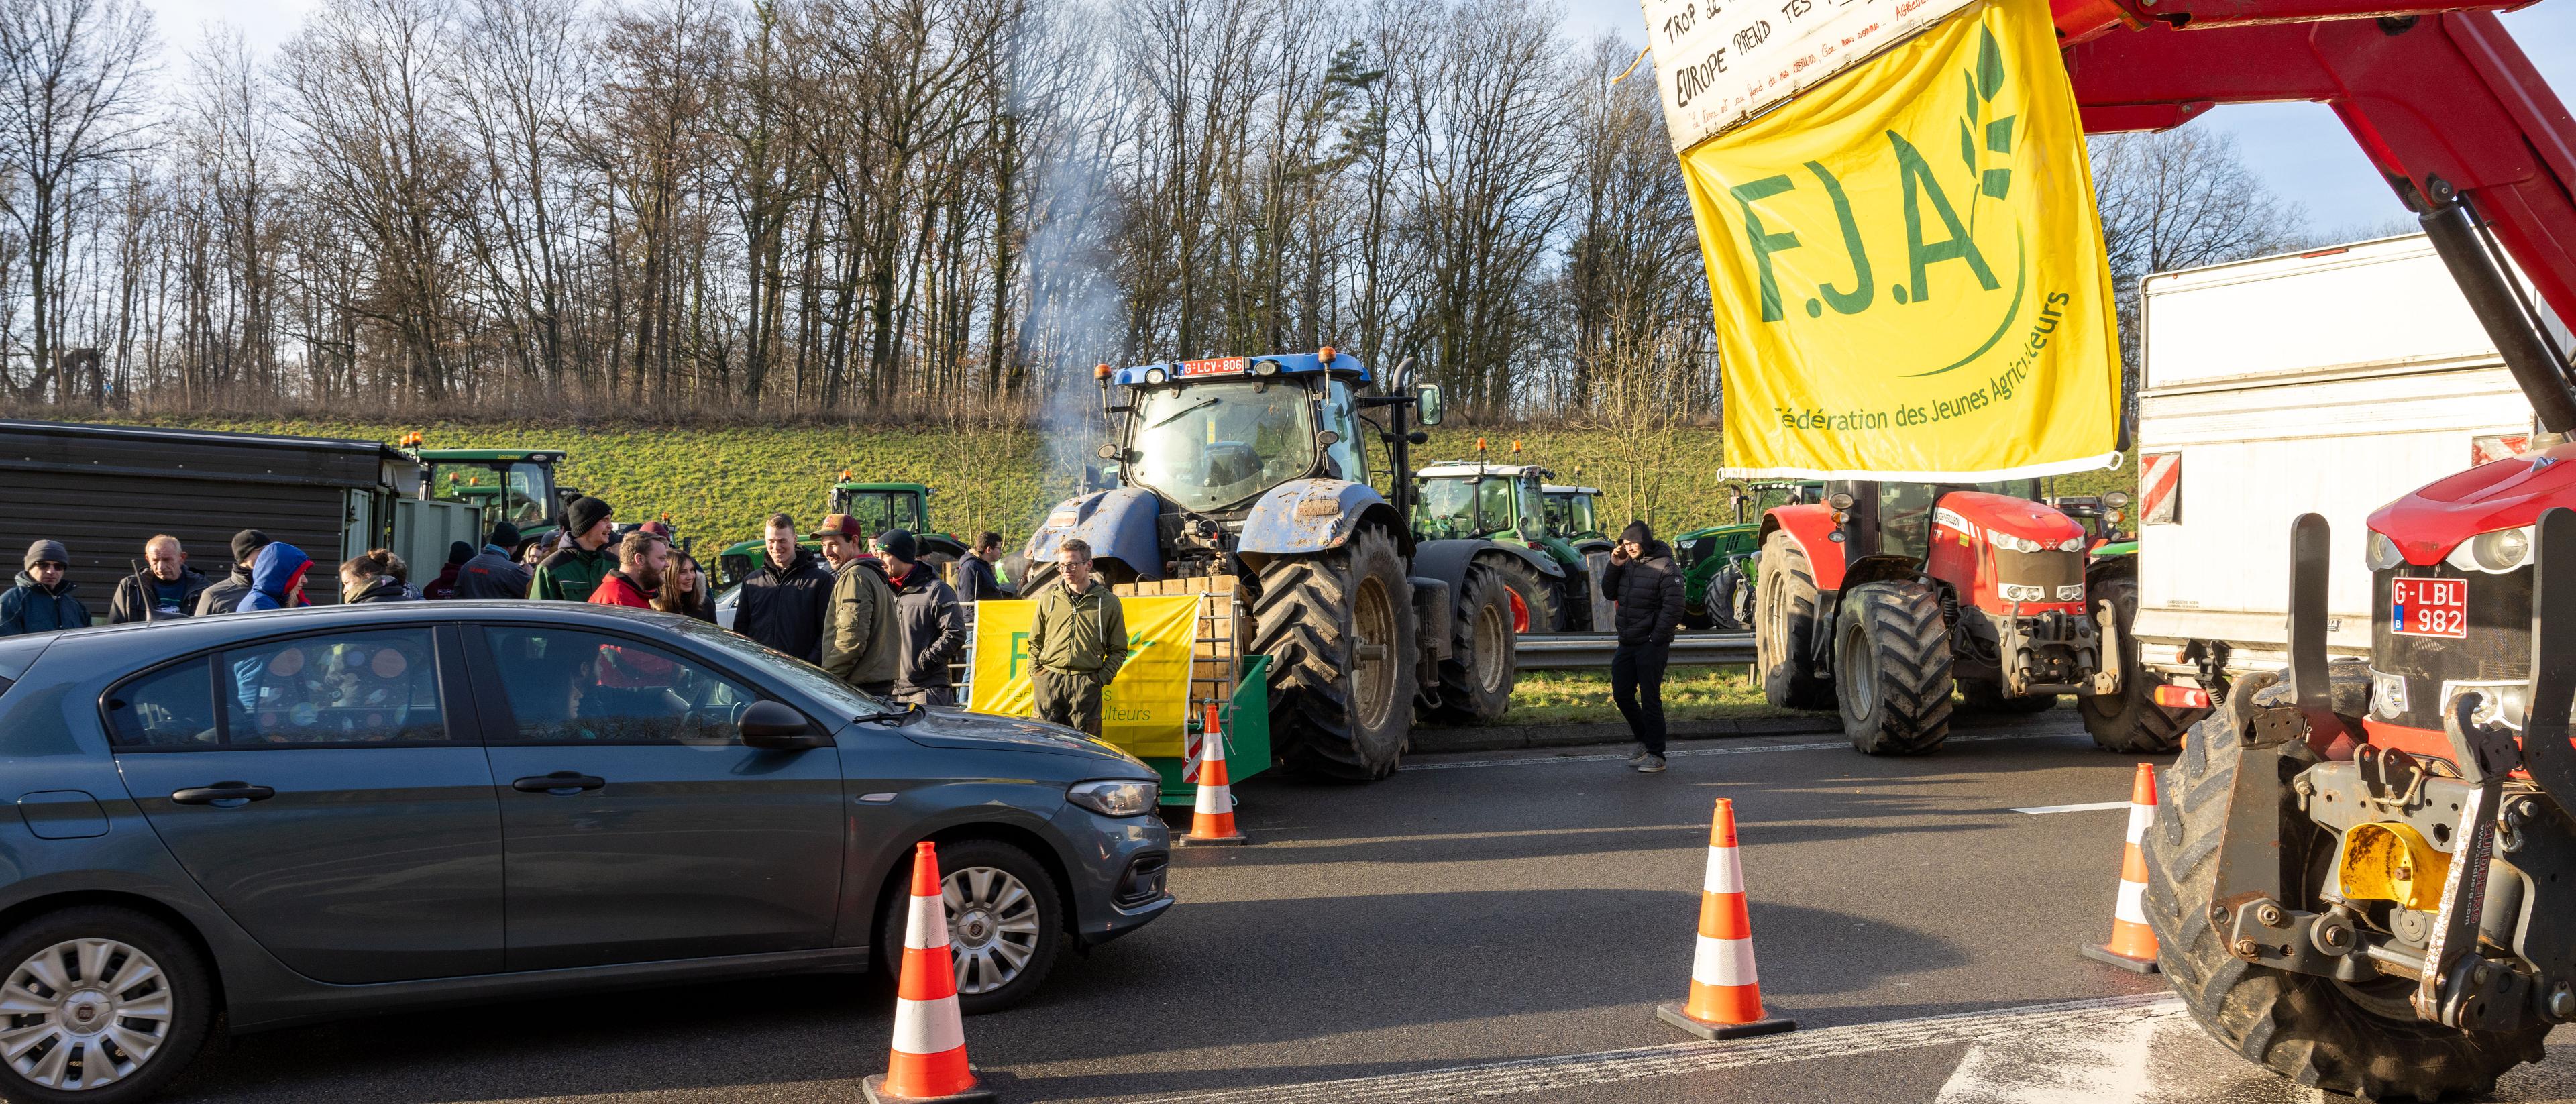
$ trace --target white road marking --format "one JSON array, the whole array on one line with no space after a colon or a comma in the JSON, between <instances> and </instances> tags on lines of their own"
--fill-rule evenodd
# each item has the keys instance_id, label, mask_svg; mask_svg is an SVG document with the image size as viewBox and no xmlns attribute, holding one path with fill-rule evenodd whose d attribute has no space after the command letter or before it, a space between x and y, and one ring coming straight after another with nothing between
<instances>
[{"instance_id":1,"label":"white road marking","mask_svg":"<svg viewBox=\"0 0 2576 1104\"><path fill-rule=\"evenodd\" d=\"M1545 1057L1401 1074L1235 1090L1161 1098L1154 1104L1372 1104L1461 1099L1568 1089L1617 1082L1999 1039L2044 1032L2094 1037L2184 1015L2180 1001L2167 994L2143 994L1886 1022L1848 1025L1730 1042L1687 1042L1588 1054Z\"/></svg>"},{"instance_id":2,"label":"white road marking","mask_svg":"<svg viewBox=\"0 0 2576 1104\"><path fill-rule=\"evenodd\" d=\"M2132 804L2128 801L2115 801L2014 808L2010 811L2034 815L2126 809Z\"/></svg>"},{"instance_id":3,"label":"white road marking","mask_svg":"<svg viewBox=\"0 0 2576 1104\"><path fill-rule=\"evenodd\" d=\"M1403 764L1400 771L1415 771L1505 766L1520 766L1625 761L1629 752L1599 754L1419 763ZM1850 748L1848 741L1823 741L1819 742L1669 750L1666 758L1749 754ZM2081 731L2054 731L2050 732L1954 736L1945 742L1951 744L2013 740L2064 739L2082 735Z\"/></svg>"},{"instance_id":4,"label":"white road marking","mask_svg":"<svg viewBox=\"0 0 2576 1104\"><path fill-rule=\"evenodd\" d=\"M2151 1040L2166 1021L2145 1019L2082 1030L2048 1030L2016 1037L1981 1040L1969 1049L1935 1098L1935 1104L2137 1104L2152 1085L2148 1059Z\"/></svg>"}]
</instances>

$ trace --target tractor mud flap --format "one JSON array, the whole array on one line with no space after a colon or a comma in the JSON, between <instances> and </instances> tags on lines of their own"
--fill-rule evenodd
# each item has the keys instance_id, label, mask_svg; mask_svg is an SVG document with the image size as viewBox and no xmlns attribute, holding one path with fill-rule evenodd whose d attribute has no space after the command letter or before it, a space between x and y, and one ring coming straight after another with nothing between
<instances>
[{"instance_id":1,"label":"tractor mud flap","mask_svg":"<svg viewBox=\"0 0 2576 1104\"><path fill-rule=\"evenodd\" d=\"M1418 638L1432 660L1439 661L1451 659L1454 653L1452 622L1457 615L1451 607L1451 593L1449 583L1436 579L1417 576L1410 578Z\"/></svg>"}]
</instances>

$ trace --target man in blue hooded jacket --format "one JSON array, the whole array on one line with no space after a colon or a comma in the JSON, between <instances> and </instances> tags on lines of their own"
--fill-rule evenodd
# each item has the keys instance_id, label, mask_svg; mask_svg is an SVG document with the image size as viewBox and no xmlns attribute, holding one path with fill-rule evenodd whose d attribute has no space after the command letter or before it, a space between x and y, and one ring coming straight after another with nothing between
<instances>
[{"instance_id":1,"label":"man in blue hooded jacket","mask_svg":"<svg viewBox=\"0 0 2576 1104\"><path fill-rule=\"evenodd\" d=\"M281 541L271 543L260 549L253 561L251 577L252 588L237 607L240 612L297 608L305 603L302 592L303 579L311 564L310 558L297 547Z\"/></svg>"},{"instance_id":2,"label":"man in blue hooded jacket","mask_svg":"<svg viewBox=\"0 0 2576 1104\"><path fill-rule=\"evenodd\" d=\"M69 555L66 545L56 540L37 540L28 547L14 586L0 594L0 637L86 627L92 624L92 615L76 594L76 585L66 579Z\"/></svg>"}]
</instances>

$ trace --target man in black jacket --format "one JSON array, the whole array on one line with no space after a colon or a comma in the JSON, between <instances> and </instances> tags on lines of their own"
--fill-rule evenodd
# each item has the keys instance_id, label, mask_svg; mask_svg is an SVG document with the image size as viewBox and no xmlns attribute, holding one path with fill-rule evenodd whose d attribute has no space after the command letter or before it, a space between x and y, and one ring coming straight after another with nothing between
<instances>
[{"instance_id":1,"label":"man in black jacket","mask_svg":"<svg viewBox=\"0 0 2576 1104\"><path fill-rule=\"evenodd\" d=\"M261 549L272 542L262 530L245 529L237 532L230 541L234 567L228 576L213 583L202 592L194 608L194 616L205 616L235 612L243 598L252 592L252 563Z\"/></svg>"},{"instance_id":2,"label":"man in black jacket","mask_svg":"<svg viewBox=\"0 0 2576 1104\"><path fill-rule=\"evenodd\" d=\"M962 654L968 638L955 591L932 569L918 562L917 538L908 531L895 528L877 536L875 543L895 598L898 635L896 701L925 705L953 705L950 665Z\"/></svg>"},{"instance_id":3,"label":"man in black jacket","mask_svg":"<svg viewBox=\"0 0 2576 1104\"><path fill-rule=\"evenodd\" d=\"M822 643L836 577L814 553L801 547L798 528L790 515L772 515L765 530L765 564L747 576L740 587L734 631L779 651L818 664L822 661Z\"/></svg>"},{"instance_id":4,"label":"man in black jacket","mask_svg":"<svg viewBox=\"0 0 2576 1104\"><path fill-rule=\"evenodd\" d=\"M987 531L980 534L966 558L957 562L955 596L962 603L1017 598L1016 590L1000 582L993 565L1002 558L1002 539L997 532Z\"/></svg>"},{"instance_id":5,"label":"man in black jacket","mask_svg":"<svg viewBox=\"0 0 2576 1104\"><path fill-rule=\"evenodd\" d=\"M1629 759L1640 773L1664 771L1667 729L1660 694L1671 645L1684 612L1684 584L1667 545L1653 537L1649 525L1637 520L1625 527L1602 578L1603 595L1617 604L1614 621L1618 642L1611 669L1614 700L1640 742L1641 750Z\"/></svg>"},{"instance_id":6,"label":"man in black jacket","mask_svg":"<svg viewBox=\"0 0 2576 1104\"><path fill-rule=\"evenodd\" d=\"M145 569L121 580L111 597L106 624L117 624L165 619L183 619L192 616L210 582L202 573L186 566L186 555L178 538L165 534L152 537L145 545Z\"/></svg>"},{"instance_id":7,"label":"man in black jacket","mask_svg":"<svg viewBox=\"0 0 2576 1104\"><path fill-rule=\"evenodd\" d=\"M524 599L529 591L532 571L517 561L527 543L514 524L505 521L494 524L483 548L459 567L451 597L459 599Z\"/></svg>"}]
</instances>

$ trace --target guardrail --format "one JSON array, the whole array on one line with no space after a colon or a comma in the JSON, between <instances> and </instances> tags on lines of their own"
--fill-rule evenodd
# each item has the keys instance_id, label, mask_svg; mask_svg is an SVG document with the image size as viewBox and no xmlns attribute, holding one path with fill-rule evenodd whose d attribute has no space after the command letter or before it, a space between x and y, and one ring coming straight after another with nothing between
<instances>
[{"instance_id":1,"label":"guardrail","mask_svg":"<svg viewBox=\"0 0 2576 1104\"><path fill-rule=\"evenodd\" d=\"M1618 643L1614 634L1603 633L1576 634L1526 635L1518 638L1516 652L1519 670L1534 670L1609 668ZM1673 642L1669 665L1752 664L1756 658L1752 633L1679 633Z\"/></svg>"}]
</instances>

